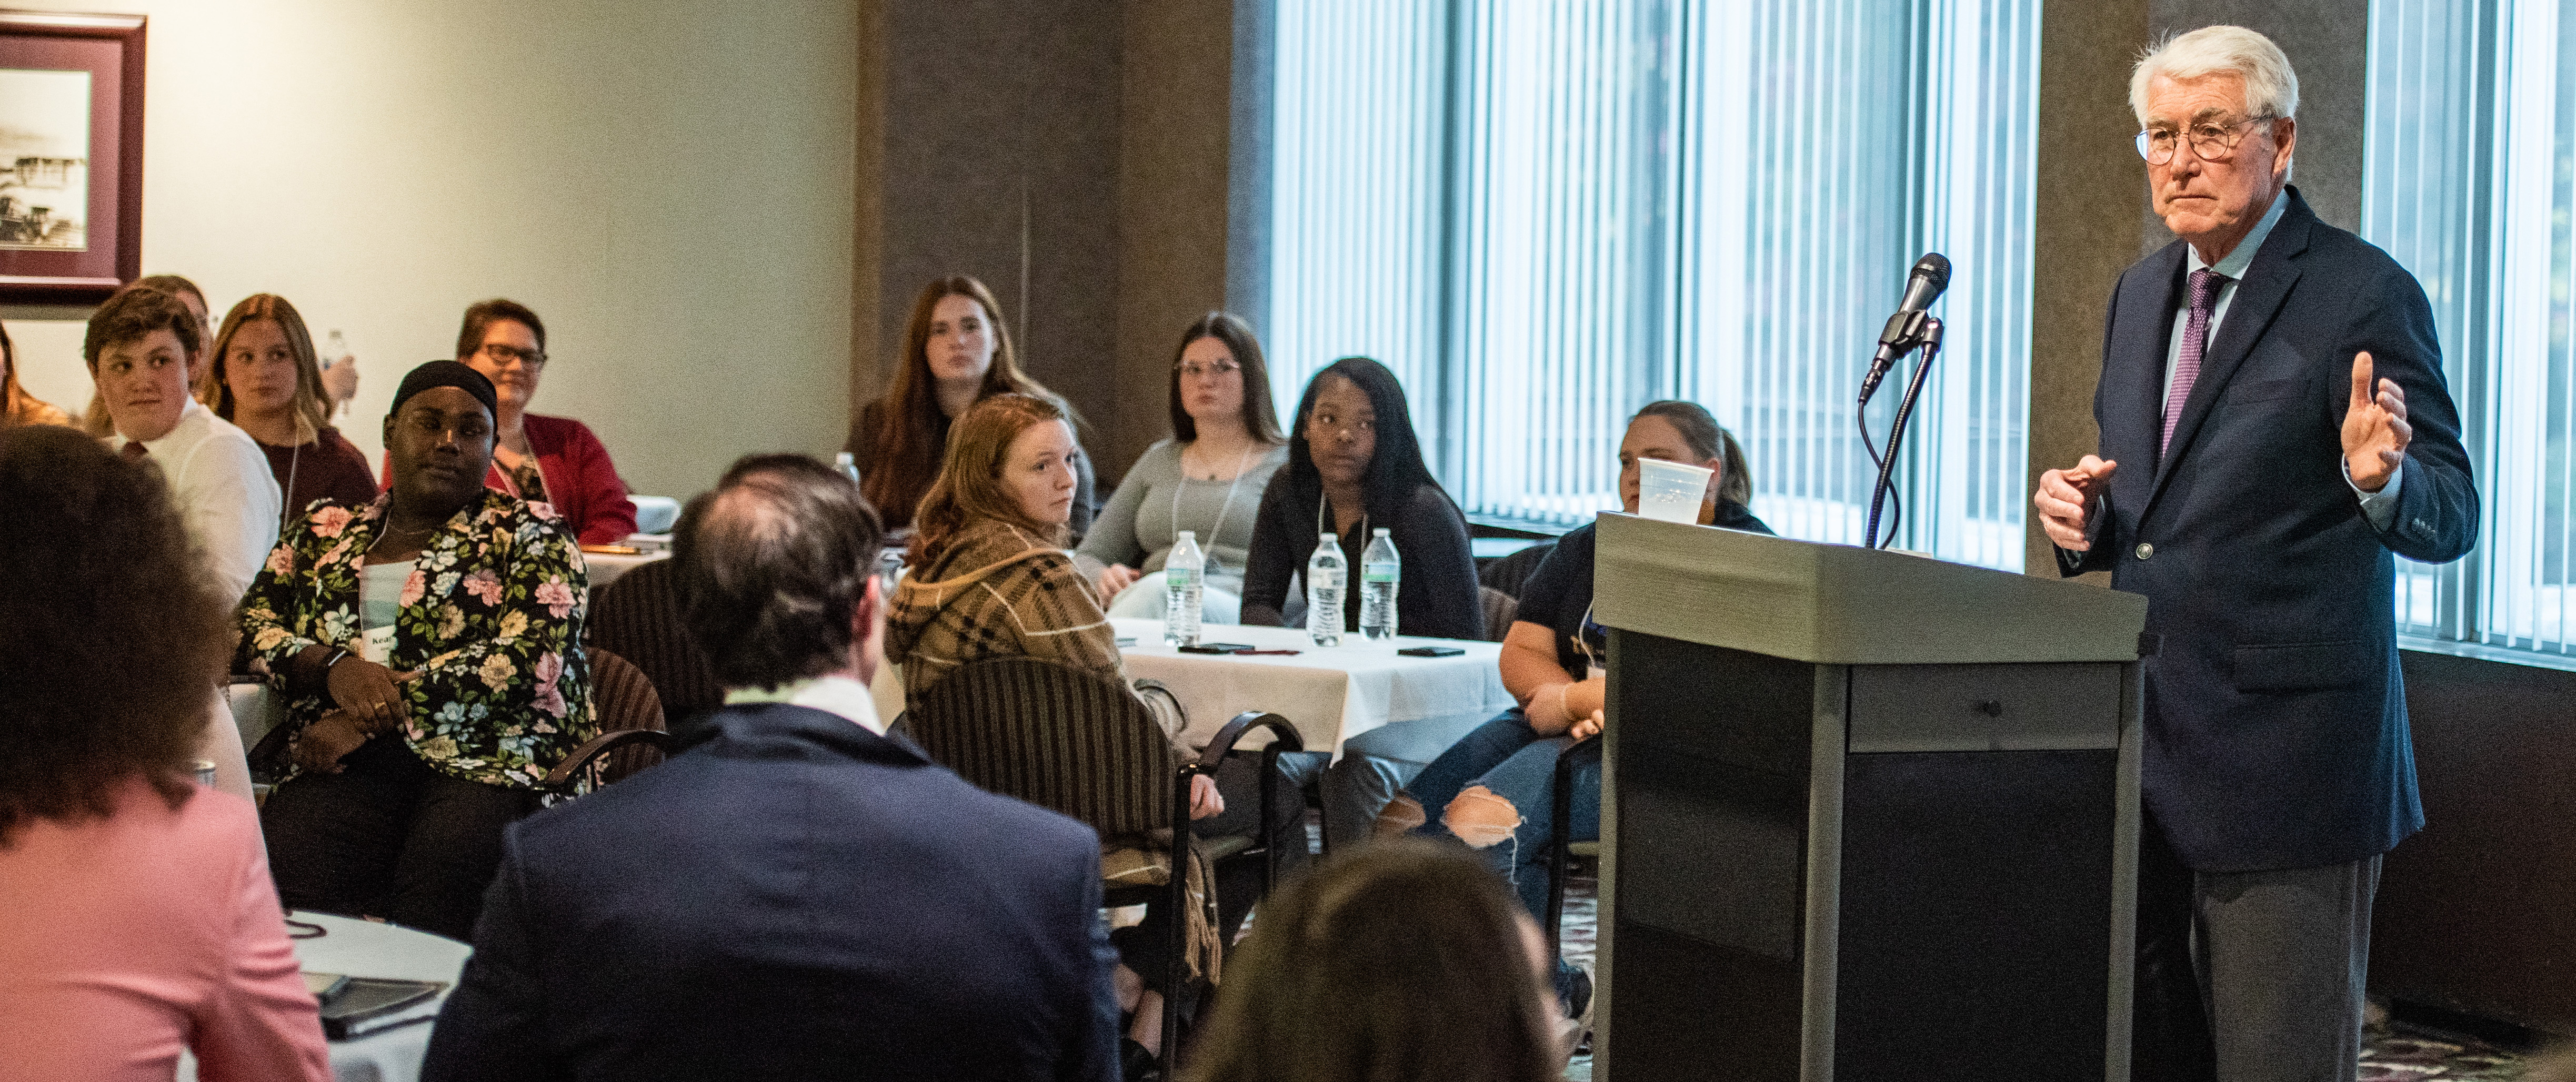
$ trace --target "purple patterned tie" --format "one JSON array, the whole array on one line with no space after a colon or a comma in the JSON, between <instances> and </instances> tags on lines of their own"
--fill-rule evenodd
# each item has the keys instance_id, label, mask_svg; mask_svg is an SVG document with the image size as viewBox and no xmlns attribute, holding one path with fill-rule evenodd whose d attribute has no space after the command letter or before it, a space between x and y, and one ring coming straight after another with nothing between
<instances>
[{"instance_id":1,"label":"purple patterned tie","mask_svg":"<svg viewBox=\"0 0 2576 1082\"><path fill-rule=\"evenodd\" d=\"M2228 279L2207 268L2189 274L2190 305L2180 350L2164 405L2162 432L2159 444L2160 457L2168 446L2200 370L2208 331L2218 290Z\"/></svg>"}]
</instances>

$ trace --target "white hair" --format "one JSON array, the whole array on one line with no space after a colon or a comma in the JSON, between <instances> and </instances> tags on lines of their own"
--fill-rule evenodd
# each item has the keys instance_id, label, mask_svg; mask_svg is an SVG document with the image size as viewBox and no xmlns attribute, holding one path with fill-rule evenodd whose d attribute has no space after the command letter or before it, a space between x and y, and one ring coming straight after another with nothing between
<instances>
[{"instance_id":1,"label":"white hair","mask_svg":"<svg viewBox=\"0 0 2576 1082\"><path fill-rule=\"evenodd\" d=\"M2294 118L2298 104L2298 80L2284 52L2267 36L2243 27L2222 25L2206 27L2166 39L2143 53L2134 68L2130 86L2130 103L2142 128L2147 124L2148 88L2152 78L2161 75L2178 81L2231 72L2243 78L2247 116Z\"/></svg>"}]
</instances>

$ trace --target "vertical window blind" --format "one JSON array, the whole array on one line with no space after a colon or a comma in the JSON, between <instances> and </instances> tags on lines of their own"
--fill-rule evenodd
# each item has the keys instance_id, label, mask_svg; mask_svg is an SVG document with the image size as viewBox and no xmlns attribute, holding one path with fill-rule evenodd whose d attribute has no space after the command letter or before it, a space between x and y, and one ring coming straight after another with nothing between
<instances>
[{"instance_id":1,"label":"vertical window blind","mask_svg":"<svg viewBox=\"0 0 2576 1082\"><path fill-rule=\"evenodd\" d=\"M1627 415L1654 398L1687 397L1708 406L1746 445L1760 516L1789 536L1856 543L1873 472L1857 438L1852 401L1879 329L1919 251L1943 249L1956 267L1949 296L1933 310L1950 325L1901 467L1908 512L1896 544L2005 569L2021 565L2038 0L1827 0L1706 4L1674 0L1499 0L1384 4L1305 0L1278 5L1269 331L1275 388L1285 412L1314 370L1345 352L1377 356L1403 378L1441 480L1471 513L1574 524L1617 504L1615 455ZM1882 393L1871 423L1882 438L1900 387Z\"/></svg>"},{"instance_id":2,"label":"vertical window blind","mask_svg":"<svg viewBox=\"0 0 2576 1082\"><path fill-rule=\"evenodd\" d=\"M2571 284L2576 282L2570 223L2576 207L2576 5L2563 0L2460 4L2431 0L2372 0L2362 233L2417 275L2430 300L2482 502L2482 535L2469 557L2445 566L2400 562L2397 618L2411 646L2576 667L2576 638L2567 600L2576 565L2576 470L2571 470L2570 435L2576 424L2576 341L2571 341Z\"/></svg>"}]
</instances>

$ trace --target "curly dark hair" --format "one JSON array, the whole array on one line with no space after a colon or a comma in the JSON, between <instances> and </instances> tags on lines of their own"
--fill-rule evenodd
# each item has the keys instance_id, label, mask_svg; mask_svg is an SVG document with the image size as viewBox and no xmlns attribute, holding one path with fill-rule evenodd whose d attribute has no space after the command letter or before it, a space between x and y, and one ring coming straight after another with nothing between
<instances>
[{"instance_id":1,"label":"curly dark hair","mask_svg":"<svg viewBox=\"0 0 2576 1082\"><path fill-rule=\"evenodd\" d=\"M0 844L32 819L71 820L113 814L115 790L137 775L149 780L175 809L195 791L188 772L229 647L229 605L204 574L162 477L144 465L126 461L73 429L48 426L0 428L0 538L0 676L0 825Z\"/></svg>"},{"instance_id":2,"label":"curly dark hair","mask_svg":"<svg viewBox=\"0 0 2576 1082\"><path fill-rule=\"evenodd\" d=\"M833 671L845 663L853 643L852 618L883 547L880 519L847 476L799 454L752 455L736 461L713 490L691 499L676 526L673 557L683 626L728 689L773 687Z\"/></svg>"},{"instance_id":3,"label":"curly dark hair","mask_svg":"<svg viewBox=\"0 0 2576 1082\"><path fill-rule=\"evenodd\" d=\"M1492 871L1464 849L1402 838L1340 855L1263 903L1260 915L1219 990L1204 1046L1181 1074L1191 1082L1323 1082L1355 1078L1392 1082L1532 1082L1559 1077L1553 996L1547 995L1522 930L1519 906Z\"/></svg>"}]
</instances>

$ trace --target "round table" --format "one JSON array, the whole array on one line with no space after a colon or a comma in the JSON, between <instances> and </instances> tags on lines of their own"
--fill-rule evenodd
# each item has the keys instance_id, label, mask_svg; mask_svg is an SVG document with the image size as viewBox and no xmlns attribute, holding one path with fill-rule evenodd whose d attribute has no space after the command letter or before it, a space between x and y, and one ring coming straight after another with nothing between
<instances>
[{"instance_id":1,"label":"round table","mask_svg":"<svg viewBox=\"0 0 2576 1082\"><path fill-rule=\"evenodd\" d=\"M325 935L292 942L304 971L352 976L437 981L454 986L472 949L469 945L418 930L346 917L296 911L287 918L322 927ZM419 1077L434 1020L445 999L444 993L392 1016L397 1019L420 1018L424 1021L329 1044L330 1060L336 1082L409 1082ZM178 1076L179 1082L194 1082L194 1058L183 1055Z\"/></svg>"},{"instance_id":2,"label":"round table","mask_svg":"<svg viewBox=\"0 0 2576 1082\"><path fill-rule=\"evenodd\" d=\"M671 552L667 548L635 554L583 552L589 588L595 590L606 585L634 568L669 557Z\"/></svg>"}]
</instances>

